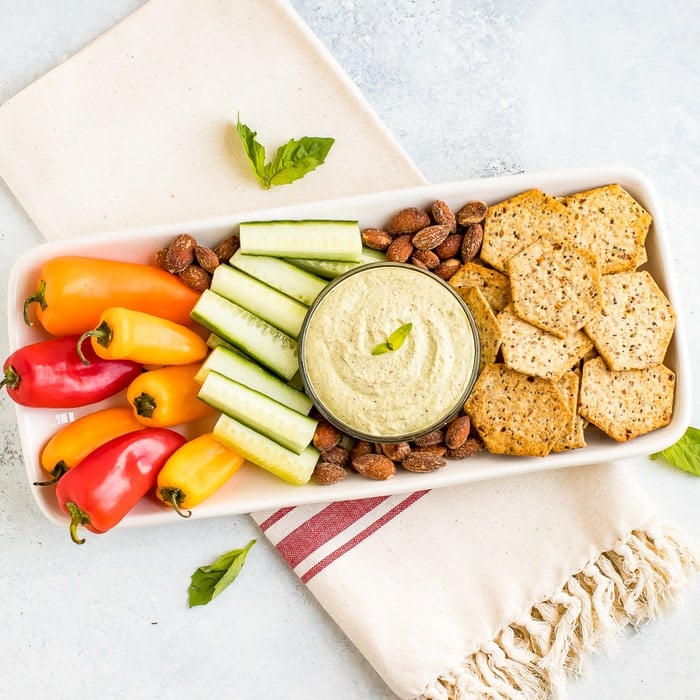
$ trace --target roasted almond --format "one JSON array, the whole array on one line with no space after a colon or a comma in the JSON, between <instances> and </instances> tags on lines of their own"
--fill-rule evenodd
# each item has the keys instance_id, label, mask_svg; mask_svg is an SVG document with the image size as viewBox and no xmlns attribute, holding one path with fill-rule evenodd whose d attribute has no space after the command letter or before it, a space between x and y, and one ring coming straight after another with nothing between
<instances>
[{"instance_id":1,"label":"roasted almond","mask_svg":"<svg viewBox=\"0 0 700 700\"><path fill-rule=\"evenodd\" d=\"M444 466L446 463L443 458L429 452L421 451L413 451L401 462L401 466L405 469L412 472L431 472Z\"/></svg>"},{"instance_id":2,"label":"roasted almond","mask_svg":"<svg viewBox=\"0 0 700 700\"><path fill-rule=\"evenodd\" d=\"M194 260L194 250L197 244L195 239L190 234L179 234L172 242L169 246L165 256L164 269L173 274L178 274L184 271Z\"/></svg>"},{"instance_id":3,"label":"roasted almond","mask_svg":"<svg viewBox=\"0 0 700 700\"><path fill-rule=\"evenodd\" d=\"M444 280L449 280L460 268L462 264L460 260L455 258L451 258L441 262L439 266L434 271L437 276Z\"/></svg>"},{"instance_id":4,"label":"roasted almond","mask_svg":"<svg viewBox=\"0 0 700 700\"><path fill-rule=\"evenodd\" d=\"M440 260L434 252L429 250L415 250L411 259L412 261L417 260L427 269L432 270L436 269L440 265Z\"/></svg>"},{"instance_id":5,"label":"roasted almond","mask_svg":"<svg viewBox=\"0 0 700 700\"><path fill-rule=\"evenodd\" d=\"M420 447L424 447L437 444L442 443L444 439L444 434L441 429L437 429L418 438L413 441L416 446Z\"/></svg>"},{"instance_id":6,"label":"roasted almond","mask_svg":"<svg viewBox=\"0 0 700 700\"><path fill-rule=\"evenodd\" d=\"M442 200L436 200L432 206L431 213L436 224L449 226L451 234L456 231L456 219L454 213L446 202Z\"/></svg>"},{"instance_id":7,"label":"roasted almond","mask_svg":"<svg viewBox=\"0 0 700 700\"><path fill-rule=\"evenodd\" d=\"M321 452L329 449L337 445L341 438L342 434L340 430L327 421L322 419L318 423L315 430L312 441L314 446Z\"/></svg>"},{"instance_id":8,"label":"roasted almond","mask_svg":"<svg viewBox=\"0 0 700 700\"><path fill-rule=\"evenodd\" d=\"M210 273L213 273L220 263L219 258L213 250L204 246L197 245L194 250L195 258L200 267Z\"/></svg>"},{"instance_id":9,"label":"roasted almond","mask_svg":"<svg viewBox=\"0 0 700 700\"><path fill-rule=\"evenodd\" d=\"M445 455L447 448L444 444L436 444L423 447L414 447L412 451L419 452L427 452L442 458Z\"/></svg>"},{"instance_id":10,"label":"roasted almond","mask_svg":"<svg viewBox=\"0 0 700 700\"><path fill-rule=\"evenodd\" d=\"M445 454L445 457L449 459L460 459L469 457L482 449L482 444L477 438L468 438L460 447L453 449L448 449Z\"/></svg>"},{"instance_id":11,"label":"roasted almond","mask_svg":"<svg viewBox=\"0 0 700 700\"><path fill-rule=\"evenodd\" d=\"M385 232L394 235L412 234L427 226L431 223L430 218L427 212L419 208L413 207L409 207L398 211L390 220L385 228Z\"/></svg>"},{"instance_id":12,"label":"roasted almond","mask_svg":"<svg viewBox=\"0 0 700 700\"><path fill-rule=\"evenodd\" d=\"M197 265L189 265L177 276L189 287L198 292L202 292L209 288L211 281L211 275L206 271Z\"/></svg>"},{"instance_id":13,"label":"roasted almond","mask_svg":"<svg viewBox=\"0 0 700 700\"><path fill-rule=\"evenodd\" d=\"M401 235L394 239L387 249L386 253L388 261L405 263L412 256L414 249L410 235Z\"/></svg>"},{"instance_id":14,"label":"roasted almond","mask_svg":"<svg viewBox=\"0 0 700 700\"><path fill-rule=\"evenodd\" d=\"M320 461L315 467L311 478L314 483L321 485L328 485L337 483L346 478L347 472L342 466L332 462Z\"/></svg>"},{"instance_id":15,"label":"roasted almond","mask_svg":"<svg viewBox=\"0 0 700 700\"><path fill-rule=\"evenodd\" d=\"M165 247L156 252L155 261L157 266L162 269L165 269L167 252L169 248Z\"/></svg>"},{"instance_id":16,"label":"roasted almond","mask_svg":"<svg viewBox=\"0 0 700 700\"><path fill-rule=\"evenodd\" d=\"M348 450L344 447L340 445L336 445L327 449L326 449L321 452L321 460L342 466L346 466L348 464L349 458Z\"/></svg>"},{"instance_id":17,"label":"roasted almond","mask_svg":"<svg viewBox=\"0 0 700 700\"><path fill-rule=\"evenodd\" d=\"M361 238L364 245L374 250L385 251L393 241L393 236L383 230L374 228L363 229L361 233Z\"/></svg>"},{"instance_id":18,"label":"roasted almond","mask_svg":"<svg viewBox=\"0 0 700 700\"><path fill-rule=\"evenodd\" d=\"M461 250L461 256L464 263L469 262L477 256L481 247L483 239L483 227L477 223L471 225L466 229L463 240Z\"/></svg>"},{"instance_id":19,"label":"roasted almond","mask_svg":"<svg viewBox=\"0 0 700 700\"><path fill-rule=\"evenodd\" d=\"M435 224L436 225L427 226L419 231L413 236L412 243L415 248L419 250L429 250L441 244L451 232L448 226Z\"/></svg>"},{"instance_id":20,"label":"roasted almond","mask_svg":"<svg viewBox=\"0 0 700 700\"><path fill-rule=\"evenodd\" d=\"M388 443L382 444L382 450L383 454L393 461L401 461L410 454L411 448L408 442L401 442L397 443Z\"/></svg>"},{"instance_id":21,"label":"roasted almond","mask_svg":"<svg viewBox=\"0 0 700 700\"><path fill-rule=\"evenodd\" d=\"M457 222L462 226L468 226L477 223L481 223L485 218L488 210L488 206L485 202L478 200L474 200L467 203L457 212L456 217Z\"/></svg>"},{"instance_id":22,"label":"roasted almond","mask_svg":"<svg viewBox=\"0 0 700 700\"><path fill-rule=\"evenodd\" d=\"M232 235L221 241L213 248L214 253L216 254L220 262L228 262L230 259L237 251L240 247L240 239L238 234L232 234Z\"/></svg>"},{"instance_id":23,"label":"roasted almond","mask_svg":"<svg viewBox=\"0 0 700 700\"><path fill-rule=\"evenodd\" d=\"M354 444L350 450L349 456L351 462L358 458L362 456L373 452L373 445L371 442L363 440L356 440Z\"/></svg>"},{"instance_id":24,"label":"roasted almond","mask_svg":"<svg viewBox=\"0 0 700 700\"><path fill-rule=\"evenodd\" d=\"M469 436L471 425L469 416L463 415L450 422L446 428L445 435L445 443L448 448L452 449L456 449L462 446L466 441Z\"/></svg>"},{"instance_id":25,"label":"roasted almond","mask_svg":"<svg viewBox=\"0 0 700 700\"><path fill-rule=\"evenodd\" d=\"M394 462L383 454L369 453L352 460L352 467L359 473L366 477L376 480L386 480L394 476L396 469Z\"/></svg>"},{"instance_id":26,"label":"roasted almond","mask_svg":"<svg viewBox=\"0 0 700 700\"><path fill-rule=\"evenodd\" d=\"M463 236L464 235L455 233L447 236L445 240L439 245L434 248L433 252L442 260L448 259L457 256L460 252Z\"/></svg>"}]
</instances>

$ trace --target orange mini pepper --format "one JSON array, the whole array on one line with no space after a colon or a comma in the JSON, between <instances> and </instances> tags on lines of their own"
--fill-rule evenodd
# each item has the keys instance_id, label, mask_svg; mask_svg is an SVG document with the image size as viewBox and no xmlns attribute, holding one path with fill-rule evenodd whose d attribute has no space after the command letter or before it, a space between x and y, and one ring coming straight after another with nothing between
<instances>
[{"instance_id":1,"label":"orange mini pepper","mask_svg":"<svg viewBox=\"0 0 700 700\"><path fill-rule=\"evenodd\" d=\"M97 448L114 438L145 427L134 417L132 409L128 405L100 410L83 416L59 429L48 441L42 451L40 458L41 467L53 478L42 482L33 482L37 486L52 485L58 481L64 474Z\"/></svg>"},{"instance_id":2,"label":"orange mini pepper","mask_svg":"<svg viewBox=\"0 0 700 700\"><path fill-rule=\"evenodd\" d=\"M79 256L60 256L45 262L39 273L35 292L24 301L24 321L32 326L29 311L30 305L37 304L36 317L47 332L57 336L79 334L98 325L100 314L107 308L120 306L153 314L183 324L191 323L189 314L199 297L198 293L186 286L178 277L152 265Z\"/></svg>"},{"instance_id":3,"label":"orange mini pepper","mask_svg":"<svg viewBox=\"0 0 700 700\"><path fill-rule=\"evenodd\" d=\"M202 360L209 350L205 340L197 333L184 325L150 314L121 307L112 307L102 313L97 327L82 334L77 343L78 353L82 356L82 343L89 339L96 354L103 359L128 359L142 364L163 365L184 365Z\"/></svg>"},{"instance_id":4,"label":"orange mini pepper","mask_svg":"<svg viewBox=\"0 0 700 700\"><path fill-rule=\"evenodd\" d=\"M127 389L127 399L137 420L148 427L170 427L202 418L216 412L196 396L202 386L194 379L201 365L195 364L163 367L142 374L131 382Z\"/></svg>"},{"instance_id":5,"label":"orange mini pepper","mask_svg":"<svg viewBox=\"0 0 700 700\"><path fill-rule=\"evenodd\" d=\"M190 517L192 508L204 501L229 480L238 470L244 461L243 457L225 447L213 437L212 433L206 433L187 442L170 456L158 475L156 490L156 494L159 499L172 507L183 517Z\"/></svg>"}]
</instances>

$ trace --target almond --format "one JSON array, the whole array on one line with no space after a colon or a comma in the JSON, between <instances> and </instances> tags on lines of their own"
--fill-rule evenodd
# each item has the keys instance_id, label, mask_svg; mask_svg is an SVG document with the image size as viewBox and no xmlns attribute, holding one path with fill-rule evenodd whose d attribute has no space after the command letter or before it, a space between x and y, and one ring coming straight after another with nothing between
<instances>
[{"instance_id":1,"label":"almond","mask_svg":"<svg viewBox=\"0 0 700 700\"><path fill-rule=\"evenodd\" d=\"M165 269L166 259L168 249L167 247L161 249L156 253L155 260L156 265L161 269Z\"/></svg>"},{"instance_id":2,"label":"almond","mask_svg":"<svg viewBox=\"0 0 700 700\"><path fill-rule=\"evenodd\" d=\"M436 224L443 225L447 225L450 229L450 235L456 232L456 220L455 215L447 203L442 200L436 200L432 207L431 213Z\"/></svg>"},{"instance_id":3,"label":"almond","mask_svg":"<svg viewBox=\"0 0 700 700\"><path fill-rule=\"evenodd\" d=\"M463 415L453 420L447 427L445 433L445 443L448 448L452 449L456 449L462 446L466 441L469 436L471 425L469 416Z\"/></svg>"},{"instance_id":4,"label":"almond","mask_svg":"<svg viewBox=\"0 0 700 700\"><path fill-rule=\"evenodd\" d=\"M385 228L386 232L393 235L397 235L412 234L429 225L430 223L430 218L426 211L415 207L409 207L398 211L391 219Z\"/></svg>"},{"instance_id":5,"label":"almond","mask_svg":"<svg viewBox=\"0 0 700 700\"><path fill-rule=\"evenodd\" d=\"M237 251L240 247L240 239L238 234L234 234L219 242L213 249L220 262L228 262L230 259Z\"/></svg>"},{"instance_id":6,"label":"almond","mask_svg":"<svg viewBox=\"0 0 700 700\"><path fill-rule=\"evenodd\" d=\"M479 440L475 438L468 438L460 447L453 449L448 449L446 452L445 457L449 459L460 459L469 457L482 449L482 446Z\"/></svg>"},{"instance_id":7,"label":"almond","mask_svg":"<svg viewBox=\"0 0 700 700\"><path fill-rule=\"evenodd\" d=\"M352 467L359 473L371 479L378 480L386 480L394 476L396 469L393 461L384 455L375 453L369 453L356 458L352 462Z\"/></svg>"},{"instance_id":8,"label":"almond","mask_svg":"<svg viewBox=\"0 0 700 700\"><path fill-rule=\"evenodd\" d=\"M412 472L431 472L444 466L446 463L443 458L429 452L421 451L414 451L401 462L401 466L405 469Z\"/></svg>"},{"instance_id":9,"label":"almond","mask_svg":"<svg viewBox=\"0 0 700 700\"><path fill-rule=\"evenodd\" d=\"M451 258L441 262L441 263L435 271L435 274L443 280L449 280L460 268L462 264L461 261L455 258Z\"/></svg>"},{"instance_id":10,"label":"almond","mask_svg":"<svg viewBox=\"0 0 700 700\"><path fill-rule=\"evenodd\" d=\"M410 454L411 448L408 442L401 442L397 443L388 443L382 444L382 450L383 454L393 461L401 461Z\"/></svg>"},{"instance_id":11,"label":"almond","mask_svg":"<svg viewBox=\"0 0 700 700\"><path fill-rule=\"evenodd\" d=\"M477 223L481 223L485 218L488 210L488 206L485 202L478 200L474 200L467 203L457 212L456 217L457 222L463 226L468 226Z\"/></svg>"},{"instance_id":12,"label":"almond","mask_svg":"<svg viewBox=\"0 0 700 700\"><path fill-rule=\"evenodd\" d=\"M195 239L190 234L179 234L172 242L168 248L165 256L164 269L173 274L178 274L184 271L194 261L194 250L197 244Z\"/></svg>"},{"instance_id":13,"label":"almond","mask_svg":"<svg viewBox=\"0 0 700 700\"><path fill-rule=\"evenodd\" d=\"M437 444L423 447L415 447L413 451L418 452L427 452L442 458L445 455L447 448L444 444Z\"/></svg>"},{"instance_id":14,"label":"almond","mask_svg":"<svg viewBox=\"0 0 700 700\"><path fill-rule=\"evenodd\" d=\"M432 270L436 269L440 265L440 260L434 252L429 250L416 250L411 259L412 261L417 260L427 269Z\"/></svg>"},{"instance_id":15,"label":"almond","mask_svg":"<svg viewBox=\"0 0 700 700\"><path fill-rule=\"evenodd\" d=\"M469 226L464 235L461 250L461 256L464 263L469 262L476 257L481 247L483 239L483 227L477 223Z\"/></svg>"},{"instance_id":16,"label":"almond","mask_svg":"<svg viewBox=\"0 0 700 700\"><path fill-rule=\"evenodd\" d=\"M454 257L458 255L462 244L463 234L449 234L446 239L439 245L435 247L433 252L442 260Z\"/></svg>"},{"instance_id":17,"label":"almond","mask_svg":"<svg viewBox=\"0 0 700 700\"><path fill-rule=\"evenodd\" d=\"M393 241L393 237L384 230L373 228L363 229L361 233L361 238L364 245L374 250L385 251Z\"/></svg>"},{"instance_id":18,"label":"almond","mask_svg":"<svg viewBox=\"0 0 700 700\"><path fill-rule=\"evenodd\" d=\"M433 431L422 436L417 438L413 441L416 446L420 447L424 447L441 443L444 439L444 434L441 429L437 429Z\"/></svg>"},{"instance_id":19,"label":"almond","mask_svg":"<svg viewBox=\"0 0 700 700\"><path fill-rule=\"evenodd\" d=\"M340 465L341 466L347 466L349 459L349 455L347 449L339 444L322 451L321 456L322 461Z\"/></svg>"},{"instance_id":20,"label":"almond","mask_svg":"<svg viewBox=\"0 0 700 700\"><path fill-rule=\"evenodd\" d=\"M201 268L210 273L213 273L220 263L219 259L216 253L211 249L203 246L197 245L194 250L195 259Z\"/></svg>"},{"instance_id":21,"label":"almond","mask_svg":"<svg viewBox=\"0 0 700 700\"><path fill-rule=\"evenodd\" d=\"M178 275L185 285L198 292L202 292L209 288L211 281L211 275L200 267L196 265L189 265Z\"/></svg>"},{"instance_id":22,"label":"almond","mask_svg":"<svg viewBox=\"0 0 700 700\"><path fill-rule=\"evenodd\" d=\"M325 420L320 420L317 425L312 440L314 446L321 452L337 445L340 440L342 435L340 430Z\"/></svg>"},{"instance_id":23,"label":"almond","mask_svg":"<svg viewBox=\"0 0 700 700\"><path fill-rule=\"evenodd\" d=\"M373 446L371 442L363 440L357 440L351 449L349 455L351 462L357 458L362 456L373 452Z\"/></svg>"},{"instance_id":24,"label":"almond","mask_svg":"<svg viewBox=\"0 0 700 700\"><path fill-rule=\"evenodd\" d=\"M330 462L321 461L316 465L311 478L316 484L323 485L328 485L337 483L346 478L347 474L346 470L340 465Z\"/></svg>"},{"instance_id":25,"label":"almond","mask_svg":"<svg viewBox=\"0 0 700 700\"><path fill-rule=\"evenodd\" d=\"M450 233L449 227L445 225L436 225L426 226L415 234L412 239L413 246L417 249L422 250L429 250L441 244L447 237Z\"/></svg>"},{"instance_id":26,"label":"almond","mask_svg":"<svg viewBox=\"0 0 700 700\"><path fill-rule=\"evenodd\" d=\"M387 256L387 260L394 262L399 262L404 263L410 258L414 250L410 235L400 235L390 244L386 252Z\"/></svg>"},{"instance_id":27,"label":"almond","mask_svg":"<svg viewBox=\"0 0 700 700\"><path fill-rule=\"evenodd\" d=\"M416 267L423 269L427 271L428 267L421 260L415 256L410 257L410 263Z\"/></svg>"}]
</instances>

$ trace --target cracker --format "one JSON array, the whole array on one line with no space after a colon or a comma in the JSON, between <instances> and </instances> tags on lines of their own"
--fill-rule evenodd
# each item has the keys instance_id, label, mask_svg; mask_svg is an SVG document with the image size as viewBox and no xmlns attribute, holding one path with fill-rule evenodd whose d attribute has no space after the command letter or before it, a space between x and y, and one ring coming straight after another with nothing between
<instances>
[{"instance_id":1,"label":"cracker","mask_svg":"<svg viewBox=\"0 0 700 700\"><path fill-rule=\"evenodd\" d=\"M563 199L563 204L579 215L580 227L578 237L579 245L587 248L597 255L602 273L607 274L634 270L646 261L645 241L652 221L651 215L617 183L569 195Z\"/></svg>"},{"instance_id":2,"label":"cracker","mask_svg":"<svg viewBox=\"0 0 700 700\"><path fill-rule=\"evenodd\" d=\"M557 380L593 348L593 343L587 335L581 331L577 331L564 339L542 330L523 320L516 314L511 303L497 317L501 332L501 348L505 365L517 371L546 379Z\"/></svg>"},{"instance_id":3,"label":"cracker","mask_svg":"<svg viewBox=\"0 0 700 700\"><path fill-rule=\"evenodd\" d=\"M669 424L672 415L675 385L675 373L661 363L641 370L614 371L609 369L603 359L599 357L584 364L581 382L579 414L617 441L624 442Z\"/></svg>"},{"instance_id":4,"label":"cracker","mask_svg":"<svg viewBox=\"0 0 700 700\"><path fill-rule=\"evenodd\" d=\"M565 338L583 327L587 321L599 313L601 308L601 276L595 255L570 243L561 243L541 238L534 242L509 261L508 266L514 307L517 314L530 323L560 337Z\"/></svg>"},{"instance_id":5,"label":"cracker","mask_svg":"<svg viewBox=\"0 0 700 700\"><path fill-rule=\"evenodd\" d=\"M538 189L531 189L490 207L485 218L481 258L495 268L504 272L509 260L541 236L562 241L575 240L578 230L578 215L575 211Z\"/></svg>"},{"instance_id":6,"label":"cracker","mask_svg":"<svg viewBox=\"0 0 700 700\"><path fill-rule=\"evenodd\" d=\"M610 368L618 371L645 368L659 364L663 361L675 327L676 314L667 298L647 271L612 274L603 276L602 285L603 310L586 324L585 330Z\"/></svg>"},{"instance_id":7,"label":"cracker","mask_svg":"<svg viewBox=\"0 0 700 700\"><path fill-rule=\"evenodd\" d=\"M471 311L478 331L480 342L480 372L484 366L495 362L501 345L501 330L497 319L483 293L478 287L467 287L460 290L460 295Z\"/></svg>"},{"instance_id":8,"label":"cracker","mask_svg":"<svg viewBox=\"0 0 700 700\"><path fill-rule=\"evenodd\" d=\"M578 396L580 381L580 373L577 369L565 373L556 383L556 386L561 392L568 406L570 413L569 421L565 429L555 442L552 448L552 452L558 452L585 447L586 443L584 433L584 420L578 413Z\"/></svg>"},{"instance_id":9,"label":"cracker","mask_svg":"<svg viewBox=\"0 0 700 700\"><path fill-rule=\"evenodd\" d=\"M570 412L562 394L552 382L539 378L528 376L510 369L502 364L489 364L484 367L472 393L463 408L490 453L529 456L546 456L559 436L567 426Z\"/></svg>"},{"instance_id":10,"label":"cracker","mask_svg":"<svg viewBox=\"0 0 700 700\"><path fill-rule=\"evenodd\" d=\"M502 310L511 300L510 284L507 276L497 271L475 261L471 261L464 264L449 280L450 285L459 292L461 288L476 287L480 288L495 314Z\"/></svg>"}]
</instances>

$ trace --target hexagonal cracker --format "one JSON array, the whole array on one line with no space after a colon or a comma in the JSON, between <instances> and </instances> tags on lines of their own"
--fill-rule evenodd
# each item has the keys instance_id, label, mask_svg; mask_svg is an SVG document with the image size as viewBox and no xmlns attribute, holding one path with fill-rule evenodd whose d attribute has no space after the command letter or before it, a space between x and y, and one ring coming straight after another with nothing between
<instances>
[{"instance_id":1,"label":"hexagonal cracker","mask_svg":"<svg viewBox=\"0 0 700 700\"><path fill-rule=\"evenodd\" d=\"M645 369L619 371L609 370L602 357L598 357L584 364L581 380L579 414L614 439L621 442L640 436L668 424L672 416L675 385L675 373L661 363Z\"/></svg>"},{"instance_id":2,"label":"hexagonal cracker","mask_svg":"<svg viewBox=\"0 0 700 700\"><path fill-rule=\"evenodd\" d=\"M518 316L538 327L563 339L583 327L588 320L598 314L601 308L601 276L596 257L589 251L569 243L562 243L540 238L509 261L508 265L514 309Z\"/></svg>"},{"instance_id":3,"label":"hexagonal cracker","mask_svg":"<svg viewBox=\"0 0 700 700\"><path fill-rule=\"evenodd\" d=\"M477 261L470 261L461 266L459 270L450 278L449 284L461 294L460 289L472 287L479 287L495 313L501 311L511 300L510 284L507 276L496 270L487 267Z\"/></svg>"},{"instance_id":4,"label":"hexagonal cracker","mask_svg":"<svg viewBox=\"0 0 700 700\"><path fill-rule=\"evenodd\" d=\"M652 221L651 215L617 183L565 196L561 201L566 206L579 214L580 226L578 237L579 245L590 250L597 255L602 273L607 274L634 270L646 261L645 241Z\"/></svg>"},{"instance_id":5,"label":"hexagonal cracker","mask_svg":"<svg viewBox=\"0 0 700 700\"><path fill-rule=\"evenodd\" d=\"M554 383L540 378L528 376L510 369L502 364L485 365L470 396L465 404L464 409L489 452L496 454L537 456L546 456L562 432L567 428L570 418L570 407Z\"/></svg>"},{"instance_id":6,"label":"hexagonal cracker","mask_svg":"<svg viewBox=\"0 0 700 700\"><path fill-rule=\"evenodd\" d=\"M483 242L480 255L483 260L498 270L505 271L508 260L542 236L555 240L566 241L576 240L579 225L578 215L575 211L538 189L531 189L489 207L484 224Z\"/></svg>"},{"instance_id":7,"label":"hexagonal cracker","mask_svg":"<svg viewBox=\"0 0 700 700\"><path fill-rule=\"evenodd\" d=\"M602 311L585 325L585 330L610 368L617 371L646 368L662 363L674 331L676 315L669 301L648 271L604 275L602 281Z\"/></svg>"}]
</instances>

